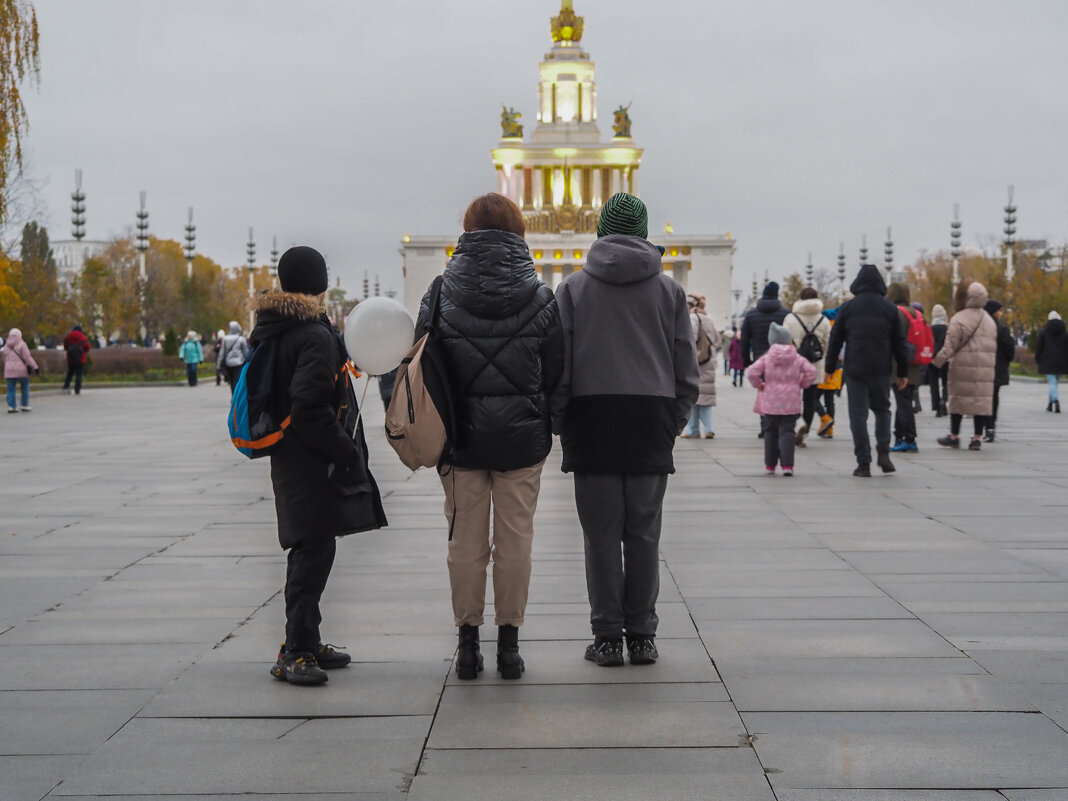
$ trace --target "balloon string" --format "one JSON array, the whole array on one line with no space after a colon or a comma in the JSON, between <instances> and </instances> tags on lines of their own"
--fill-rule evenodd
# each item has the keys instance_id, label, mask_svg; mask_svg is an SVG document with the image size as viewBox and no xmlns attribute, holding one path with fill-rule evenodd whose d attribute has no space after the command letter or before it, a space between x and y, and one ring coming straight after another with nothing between
<instances>
[{"instance_id":1,"label":"balloon string","mask_svg":"<svg viewBox=\"0 0 1068 801\"><path fill-rule=\"evenodd\" d=\"M365 383L359 403L358 413L353 433L354 442L361 423L362 415L362 411L364 407L364 402L368 390L370 379L370 375L364 375Z\"/></svg>"}]
</instances>

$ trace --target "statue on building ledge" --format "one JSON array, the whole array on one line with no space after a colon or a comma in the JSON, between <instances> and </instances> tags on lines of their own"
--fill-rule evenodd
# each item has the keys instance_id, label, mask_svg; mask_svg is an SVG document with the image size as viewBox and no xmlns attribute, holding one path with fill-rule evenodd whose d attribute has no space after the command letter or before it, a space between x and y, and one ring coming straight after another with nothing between
<instances>
[{"instance_id":1,"label":"statue on building ledge","mask_svg":"<svg viewBox=\"0 0 1068 801\"><path fill-rule=\"evenodd\" d=\"M522 138L523 134L523 126L517 120L523 115L513 108L510 109L502 104L501 124L502 132L502 138Z\"/></svg>"},{"instance_id":2,"label":"statue on building ledge","mask_svg":"<svg viewBox=\"0 0 1068 801\"><path fill-rule=\"evenodd\" d=\"M625 106L620 106L614 113L613 129L614 133L613 138L631 138L631 128L632 122L628 112L632 102Z\"/></svg>"}]
</instances>

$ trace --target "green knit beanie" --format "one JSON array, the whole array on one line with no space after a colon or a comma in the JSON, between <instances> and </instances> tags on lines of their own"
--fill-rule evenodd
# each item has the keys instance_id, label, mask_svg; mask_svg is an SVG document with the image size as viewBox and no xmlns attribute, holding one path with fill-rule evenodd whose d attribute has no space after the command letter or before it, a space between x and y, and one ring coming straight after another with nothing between
<instances>
[{"instance_id":1,"label":"green knit beanie","mask_svg":"<svg viewBox=\"0 0 1068 801\"><path fill-rule=\"evenodd\" d=\"M617 193L607 200L603 205L601 209L597 227L597 236L601 237L611 234L618 234L648 238L648 214L644 203L638 198L632 195L624 193Z\"/></svg>"}]
</instances>

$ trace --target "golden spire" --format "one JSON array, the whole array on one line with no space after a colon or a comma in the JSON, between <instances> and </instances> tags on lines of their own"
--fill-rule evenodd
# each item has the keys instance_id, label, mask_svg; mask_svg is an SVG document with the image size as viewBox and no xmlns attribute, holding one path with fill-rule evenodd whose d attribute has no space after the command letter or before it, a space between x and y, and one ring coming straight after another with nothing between
<instances>
[{"instance_id":1,"label":"golden spire","mask_svg":"<svg viewBox=\"0 0 1068 801\"><path fill-rule=\"evenodd\" d=\"M575 15L572 4L572 0L562 0L561 10L559 15L551 18L551 34L554 42L577 42L581 40L583 29L584 18Z\"/></svg>"}]
</instances>

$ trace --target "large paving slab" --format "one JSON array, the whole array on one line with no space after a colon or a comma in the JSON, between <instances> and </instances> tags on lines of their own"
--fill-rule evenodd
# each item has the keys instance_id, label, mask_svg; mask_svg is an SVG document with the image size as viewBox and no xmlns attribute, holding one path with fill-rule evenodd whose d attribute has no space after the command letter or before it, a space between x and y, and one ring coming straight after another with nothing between
<instances>
[{"instance_id":1,"label":"large paving slab","mask_svg":"<svg viewBox=\"0 0 1068 801\"><path fill-rule=\"evenodd\" d=\"M441 488L433 473L406 471L382 442L382 410L372 391L365 410L372 458L391 526L342 540L324 603L324 637L353 651L354 662L320 689L293 688L266 675L282 635L284 556L277 547L268 464L243 460L228 443L222 420L229 399L225 387L88 390L80 398L36 393L33 415L0 416L0 774L0 799L356 799L664 799L718 801L1068 801L1068 423L1044 412L1044 386L1016 381L1003 392L999 440L977 454L938 449L943 421L920 415L920 453L897 458L898 473L865 481L851 478L852 454L844 419L834 440L812 440L798 454L795 479L765 478L750 391L721 384L714 440L679 441L664 512L658 665L601 669L581 658L590 635L582 552L570 478L559 473L559 449L549 457L539 501L528 619L520 635L528 668L521 681L502 681L493 670L492 592L482 633L487 669L475 683L456 680Z\"/></svg>"}]
</instances>

